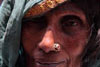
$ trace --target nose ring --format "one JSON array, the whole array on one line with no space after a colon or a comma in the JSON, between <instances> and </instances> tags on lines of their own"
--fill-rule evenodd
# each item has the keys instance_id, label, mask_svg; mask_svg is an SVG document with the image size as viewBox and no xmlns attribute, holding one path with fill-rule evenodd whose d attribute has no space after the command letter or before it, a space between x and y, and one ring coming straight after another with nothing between
<instances>
[{"instance_id":1,"label":"nose ring","mask_svg":"<svg viewBox=\"0 0 100 67\"><path fill-rule=\"evenodd\" d=\"M61 49L60 44L56 43L55 43L54 44L54 50L56 51L60 51L60 47Z\"/></svg>"}]
</instances>

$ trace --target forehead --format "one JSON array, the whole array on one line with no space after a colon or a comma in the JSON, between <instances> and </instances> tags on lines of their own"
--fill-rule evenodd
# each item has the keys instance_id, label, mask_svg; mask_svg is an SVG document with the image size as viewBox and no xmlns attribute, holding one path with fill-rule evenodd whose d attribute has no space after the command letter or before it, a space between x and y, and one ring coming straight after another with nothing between
<instances>
[{"instance_id":1,"label":"forehead","mask_svg":"<svg viewBox=\"0 0 100 67\"><path fill-rule=\"evenodd\" d=\"M30 17L37 16L43 14L47 14L47 15L52 13L53 14L63 14L61 13L65 14L64 13L70 14L71 13L78 14L76 13L80 14L84 14L83 11L79 8L80 7L75 4L76 3L69 2L65 2L61 4L52 9L42 12L41 12L40 8L39 10L34 8L35 7L30 8L27 13L26 13L24 17ZM40 14L39 15L39 13L40 13Z\"/></svg>"},{"instance_id":2,"label":"forehead","mask_svg":"<svg viewBox=\"0 0 100 67\"><path fill-rule=\"evenodd\" d=\"M84 11L79 7L81 6L78 6L74 3L70 2L67 2L63 3L59 5L55 8L48 12L47 15L51 14L51 13L55 15L62 15L62 16L66 14L66 15L70 15L83 16L85 15Z\"/></svg>"},{"instance_id":3,"label":"forehead","mask_svg":"<svg viewBox=\"0 0 100 67\"><path fill-rule=\"evenodd\" d=\"M70 2L66 2L64 3L63 3L55 8L51 10L45 14L48 19L52 18L52 20L55 16L55 20L57 17L59 19L65 16L75 16L82 20L84 22L88 21L86 20L86 16L83 10L78 6L74 3Z\"/></svg>"}]
</instances>

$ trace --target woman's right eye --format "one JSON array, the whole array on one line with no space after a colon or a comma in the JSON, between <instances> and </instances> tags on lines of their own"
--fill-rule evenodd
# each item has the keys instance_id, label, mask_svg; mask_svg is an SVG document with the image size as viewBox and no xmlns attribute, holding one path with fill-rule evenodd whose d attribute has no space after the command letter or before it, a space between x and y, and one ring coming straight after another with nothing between
<instances>
[{"instance_id":1,"label":"woman's right eye","mask_svg":"<svg viewBox=\"0 0 100 67\"><path fill-rule=\"evenodd\" d=\"M47 22L45 17L38 17L34 18L28 18L24 20L23 19L23 24L26 23L27 24L31 23L31 26L34 26L34 28L41 29L43 29L47 27Z\"/></svg>"}]
</instances>

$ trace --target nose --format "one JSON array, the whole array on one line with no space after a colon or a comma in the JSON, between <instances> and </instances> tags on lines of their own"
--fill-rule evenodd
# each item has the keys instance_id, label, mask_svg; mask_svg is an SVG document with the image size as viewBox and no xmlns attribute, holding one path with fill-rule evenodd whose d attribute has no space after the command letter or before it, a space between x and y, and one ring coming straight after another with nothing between
<instances>
[{"instance_id":1,"label":"nose","mask_svg":"<svg viewBox=\"0 0 100 67\"><path fill-rule=\"evenodd\" d=\"M56 48L54 44L54 39L53 32L51 31L47 31L42 39L42 40L39 44L39 48L41 49L46 53L50 52L51 51L57 51L59 47L60 46L56 46Z\"/></svg>"}]
</instances>

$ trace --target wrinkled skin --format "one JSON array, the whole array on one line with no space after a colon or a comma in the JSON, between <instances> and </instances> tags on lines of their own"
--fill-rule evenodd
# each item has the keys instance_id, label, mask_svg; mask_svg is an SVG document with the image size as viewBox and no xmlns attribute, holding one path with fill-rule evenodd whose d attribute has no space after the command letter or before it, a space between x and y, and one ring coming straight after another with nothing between
<instances>
[{"instance_id":1,"label":"wrinkled skin","mask_svg":"<svg viewBox=\"0 0 100 67\"><path fill-rule=\"evenodd\" d=\"M83 52L87 43L87 41L89 37L90 32L89 25L84 12L78 7L75 4L66 2L66 5L59 6L59 7L53 10L48 12L42 16L35 18L27 18L28 20L24 22L23 21L22 30L22 42L26 55L26 66L29 67L81 67L81 61ZM57 51L53 50L53 47L54 43L58 43L60 46L60 47L59 51Z\"/></svg>"}]
</instances>

